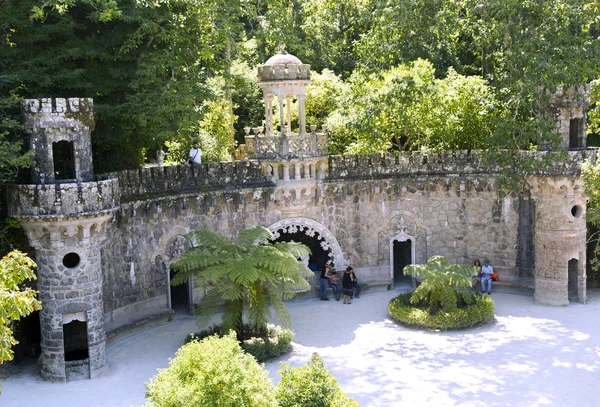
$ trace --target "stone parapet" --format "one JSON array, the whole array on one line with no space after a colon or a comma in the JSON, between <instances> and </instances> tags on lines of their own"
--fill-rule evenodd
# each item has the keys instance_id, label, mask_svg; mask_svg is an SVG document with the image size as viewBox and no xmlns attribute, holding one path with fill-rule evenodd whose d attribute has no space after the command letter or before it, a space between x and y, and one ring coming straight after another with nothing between
<instances>
[{"instance_id":1,"label":"stone parapet","mask_svg":"<svg viewBox=\"0 0 600 407\"><path fill-rule=\"evenodd\" d=\"M119 206L120 201L119 194L119 181L115 177L102 180L76 183L74 182L26 185L9 185L7 189L9 217L24 218L38 217L42 218L53 217L72 217L116 210Z\"/></svg>"},{"instance_id":2,"label":"stone parapet","mask_svg":"<svg viewBox=\"0 0 600 407\"><path fill-rule=\"evenodd\" d=\"M150 198L156 196L174 195L187 192L204 192L210 190L224 190L234 188L271 187L272 183L266 181L260 164L255 161L243 162L232 162L210 163L191 166L187 165L144 168L137 170L129 170L108 174L118 178L122 201L128 201L143 198Z\"/></svg>"},{"instance_id":3,"label":"stone parapet","mask_svg":"<svg viewBox=\"0 0 600 407\"><path fill-rule=\"evenodd\" d=\"M313 132L308 134L290 134L282 136L280 135L266 135L258 134L254 136L247 135L245 139L246 156L251 159L272 160L278 160L301 159L319 157L326 157L328 154L327 137L327 133L319 133Z\"/></svg>"},{"instance_id":4,"label":"stone parapet","mask_svg":"<svg viewBox=\"0 0 600 407\"><path fill-rule=\"evenodd\" d=\"M484 157L485 152L479 151L459 151L455 152L431 153L412 152L349 156L329 156L328 179L363 179L386 178L411 175L426 175L459 174L463 175L474 174L494 174L501 171L502 167L494 163L488 163ZM558 160L552 166L535 172L540 175L569 175L578 176L580 172L580 164L586 159L596 162L597 150L593 149L587 149L578 151L568 151L569 160ZM547 156L549 152L523 152L519 154L542 160Z\"/></svg>"}]
</instances>

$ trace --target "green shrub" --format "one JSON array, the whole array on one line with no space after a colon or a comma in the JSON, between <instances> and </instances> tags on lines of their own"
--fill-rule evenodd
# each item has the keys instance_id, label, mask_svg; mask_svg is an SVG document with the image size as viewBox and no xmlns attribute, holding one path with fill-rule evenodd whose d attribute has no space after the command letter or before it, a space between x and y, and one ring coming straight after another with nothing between
<instances>
[{"instance_id":1,"label":"green shrub","mask_svg":"<svg viewBox=\"0 0 600 407\"><path fill-rule=\"evenodd\" d=\"M146 407L273 407L277 406L274 394L274 388L266 372L253 357L243 352L239 345L235 333L220 338L216 336L208 337L200 341L193 341L181 347L167 369L159 369L159 373L146 385L147 391L146 396L149 401Z\"/></svg>"},{"instance_id":2,"label":"green shrub","mask_svg":"<svg viewBox=\"0 0 600 407\"><path fill-rule=\"evenodd\" d=\"M243 336L250 339L244 341L240 344L243 350L255 357L258 362L262 363L276 357L291 351L291 343L294 335L291 330L271 324L267 324L266 333L261 333L253 332L248 324L245 324L243 328L244 333ZM206 337L214 335L223 336L222 325L216 325L196 333L189 334L186 338L186 342L201 340Z\"/></svg>"},{"instance_id":3,"label":"green shrub","mask_svg":"<svg viewBox=\"0 0 600 407\"><path fill-rule=\"evenodd\" d=\"M464 329L488 322L492 320L494 315L494 303L490 296L474 294L472 303L456 309L451 312L440 311L432 315L428 306L424 306L420 307L412 305L410 300L413 292L407 292L396 297L391 300L388 306L388 310L393 319L409 326L414 326L423 328L443 330L453 330Z\"/></svg>"},{"instance_id":4,"label":"green shrub","mask_svg":"<svg viewBox=\"0 0 600 407\"><path fill-rule=\"evenodd\" d=\"M286 364L282 364L279 374L281 376L281 380L276 390L276 396L279 407L357 407L358 403L353 399L347 396L341 389L332 374L324 368L323 361L317 354L313 354L310 362L303 367L293 368Z\"/></svg>"}]
</instances>

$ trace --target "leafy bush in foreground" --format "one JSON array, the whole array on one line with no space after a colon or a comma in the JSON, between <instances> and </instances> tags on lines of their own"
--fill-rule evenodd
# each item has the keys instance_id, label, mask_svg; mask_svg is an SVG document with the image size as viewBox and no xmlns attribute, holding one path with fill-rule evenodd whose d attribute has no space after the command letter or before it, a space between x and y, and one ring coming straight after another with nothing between
<instances>
[{"instance_id":1,"label":"leafy bush in foreground","mask_svg":"<svg viewBox=\"0 0 600 407\"><path fill-rule=\"evenodd\" d=\"M456 309L451 312L440 311L432 315L428 308L412 306L411 301L412 291L400 295L392 299L388 306L388 310L392 318L406 325L431 329L448 330L454 330L463 329L491 321L494 315L494 304L491 297L477 294L473 295L473 302L469 305Z\"/></svg>"},{"instance_id":2,"label":"leafy bush in foreground","mask_svg":"<svg viewBox=\"0 0 600 407\"><path fill-rule=\"evenodd\" d=\"M279 407L357 407L358 403L353 399L347 396L341 389L332 374L324 368L323 360L317 354L313 354L310 362L303 367L293 368L286 364L282 364L279 374L282 378L277 388L276 395Z\"/></svg>"},{"instance_id":3,"label":"leafy bush in foreground","mask_svg":"<svg viewBox=\"0 0 600 407\"><path fill-rule=\"evenodd\" d=\"M277 407L274 388L268 377L268 373L256 361L252 356L243 352L239 345L234 332L222 338L215 336L208 337L200 341L193 341L178 349L175 359L171 359L169 368L159 369L159 373L146 385L148 402L147 407L234 407Z\"/></svg>"},{"instance_id":4,"label":"leafy bush in foreground","mask_svg":"<svg viewBox=\"0 0 600 407\"><path fill-rule=\"evenodd\" d=\"M244 333L243 336L250 339L245 340L240 344L243 350L255 357L258 362L262 363L269 360L291 351L291 343L294 335L291 330L271 324L267 324L265 335L252 331L250 325L245 324L243 328ZM223 330L221 325L214 325L214 326L196 333L189 334L186 339L186 343L195 340L200 340L213 335L223 336Z\"/></svg>"}]
</instances>

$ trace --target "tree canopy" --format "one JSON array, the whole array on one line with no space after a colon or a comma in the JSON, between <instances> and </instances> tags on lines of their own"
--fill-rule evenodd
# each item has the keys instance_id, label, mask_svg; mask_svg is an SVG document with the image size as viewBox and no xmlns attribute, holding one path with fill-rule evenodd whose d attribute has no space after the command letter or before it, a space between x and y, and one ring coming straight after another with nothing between
<instances>
[{"instance_id":1,"label":"tree canopy","mask_svg":"<svg viewBox=\"0 0 600 407\"><path fill-rule=\"evenodd\" d=\"M309 120L317 124L332 121L331 151L341 153L411 149L445 149L486 148L500 158L499 150L531 149L541 142L548 146L558 141L546 107L557 86L586 83L598 77L599 12L596 0L420 0L408 3L377 0L346 1L284 0L251 2L216 0L27 0L0 3L0 94L11 109L1 110L2 120L18 118L18 99L33 97L94 97L98 122L92 138L97 172L134 168L165 143L172 159L181 160L192 139L205 141L209 160L228 159L234 145L243 141L243 127L260 125L264 111L259 90L254 83L254 68L275 53L280 43L312 68L316 83L331 84L324 95L314 91L313 104L307 102Z\"/></svg>"}]
</instances>

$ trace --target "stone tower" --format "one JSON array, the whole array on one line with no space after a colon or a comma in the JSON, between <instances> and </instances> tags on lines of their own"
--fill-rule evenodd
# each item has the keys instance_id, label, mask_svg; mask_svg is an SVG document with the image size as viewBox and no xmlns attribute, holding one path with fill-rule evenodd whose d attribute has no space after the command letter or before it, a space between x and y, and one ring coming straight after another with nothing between
<instances>
[{"instance_id":1,"label":"stone tower","mask_svg":"<svg viewBox=\"0 0 600 407\"><path fill-rule=\"evenodd\" d=\"M57 99L26 100L21 103L26 132L30 134L30 145L35 154L36 166L33 172L33 184L12 186L8 188L9 215L19 219L27 234L30 245L36 249L38 285L42 307L40 314L41 338L41 373L46 380L61 381L98 377L106 368L102 273L100 252L106 229L119 205L119 191L117 179L93 180L90 133L94 125L92 99Z\"/></svg>"},{"instance_id":2,"label":"stone tower","mask_svg":"<svg viewBox=\"0 0 600 407\"><path fill-rule=\"evenodd\" d=\"M562 141L561 146L570 150L586 150L586 128L587 112L589 108L590 100L590 84L578 86L573 86L566 88L560 86L552 97L551 104L554 114L558 133L561 135Z\"/></svg>"},{"instance_id":3,"label":"stone tower","mask_svg":"<svg viewBox=\"0 0 600 407\"><path fill-rule=\"evenodd\" d=\"M280 211L289 217L300 214L319 197L322 191L321 185L326 176L328 162L327 135L325 131L318 133L314 124L309 126L310 132L306 131L306 112L305 105L306 89L310 82L310 65L302 63L296 56L288 54L282 46L279 53L268 59L264 65L258 67L258 84L263 91L265 110L265 126L251 128L255 135L250 135L250 127L245 128L246 134L245 142L247 158L259 160L267 180L274 182L277 187L272 197L276 202L282 203ZM292 128L291 105L295 99L298 105L298 125L297 132ZM274 127L274 101L278 102L280 127L277 133Z\"/></svg>"}]
</instances>

